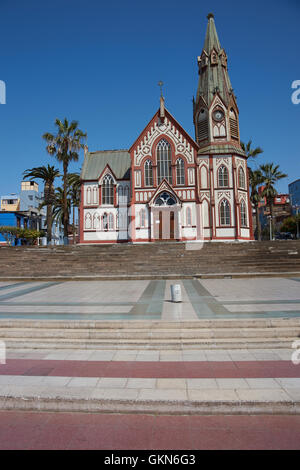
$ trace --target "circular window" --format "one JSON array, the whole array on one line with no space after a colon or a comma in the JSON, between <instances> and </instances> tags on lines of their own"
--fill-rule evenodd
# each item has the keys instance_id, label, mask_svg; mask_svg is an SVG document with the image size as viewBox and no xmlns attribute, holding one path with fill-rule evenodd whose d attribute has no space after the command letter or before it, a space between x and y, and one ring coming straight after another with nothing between
<instances>
[{"instance_id":1,"label":"circular window","mask_svg":"<svg viewBox=\"0 0 300 470\"><path fill-rule=\"evenodd\" d=\"M173 196L166 192L163 192L157 197L155 201L155 205L160 206L168 206L175 205L176 203L176 201Z\"/></svg>"},{"instance_id":2,"label":"circular window","mask_svg":"<svg viewBox=\"0 0 300 470\"><path fill-rule=\"evenodd\" d=\"M223 120L224 118L224 112L221 110L217 110L213 112L213 119L218 122Z\"/></svg>"}]
</instances>

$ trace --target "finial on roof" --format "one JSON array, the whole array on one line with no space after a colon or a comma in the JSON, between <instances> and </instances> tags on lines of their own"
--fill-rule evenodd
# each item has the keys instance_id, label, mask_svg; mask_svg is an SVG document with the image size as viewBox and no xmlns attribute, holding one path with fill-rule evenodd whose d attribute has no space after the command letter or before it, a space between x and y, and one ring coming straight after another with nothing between
<instances>
[{"instance_id":1,"label":"finial on roof","mask_svg":"<svg viewBox=\"0 0 300 470\"><path fill-rule=\"evenodd\" d=\"M207 17L208 21L210 18L214 18L214 14L213 13L209 13Z\"/></svg>"},{"instance_id":2,"label":"finial on roof","mask_svg":"<svg viewBox=\"0 0 300 470\"><path fill-rule=\"evenodd\" d=\"M159 88L160 86L161 97L163 97L162 88L162 86L165 84L161 81L159 81L158 84Z\"/></svg>"},{"instance_id":3,"label":"finial on roof","mask_svg":"<svg viewBox=\"0 0 300 470\"><path fill-rule=\"evenodd\" d=\"M164 119L165 115L165 111L164 100L165 102L162 91L163 82L159 80L158 85L160 88L160 93L161 91L160 98L160 118L163 119Z\"/></svg>"}]
</instances>

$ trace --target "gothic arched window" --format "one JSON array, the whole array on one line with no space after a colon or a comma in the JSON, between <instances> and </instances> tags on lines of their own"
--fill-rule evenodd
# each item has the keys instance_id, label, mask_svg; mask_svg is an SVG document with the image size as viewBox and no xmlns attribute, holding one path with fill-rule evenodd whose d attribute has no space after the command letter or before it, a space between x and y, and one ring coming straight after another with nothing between
<instances>
[{"instance_id":1,"label":"gothic arched window","mask_svg":"<svg viewBox=\"0 0 300 470\"><path fill-rule=\"evenodd\" d=\"M114 228L114 217L112 213L109 213L108 220L108 228L109 230L113 230Z\"/></svg>"},{"instance_id":2,"label":"gothic arched window","mask_svg":"<svg viewBox=\"0 0 300 470\"><path fill-rule=\"evenodd\" d=\"M185 183L185 169L184 162L182 158L179 158L176 163L176 180L177 185L184 185Z\"/></svg>"},{"instance_id":3,"label":"gothic arched window","mask_svg":"<svg viewBox=\"0 0 300 470\"><path fill-rule=\"evenodd\" d=\"M222 164L218 171L218 186L221 187L228 187L229 183L229 176L227 167L226 167L223 165Z\"/></svg>"},{"instance_id":4,"label":"gothic arched window","mask_svg":"<svg viewBox=\"0 0 300 470\"><path fill-rule=\"evenodd\" d=\"M88 213L90 212L86 213L85 218L85 229L92 229L92 218L90 213Z\"/></svg>"},{"instance_id":5,"label":"gothic arched window","mask_svg":"<svg viewBox=\"0 0 300 470\"><path fill-rule=\"evenodd\" d=\"M241 226L243 227L247 227L247 218L246 205L244 200L242 200L240 204L240 208L241 222Z\"/></svg>"},{"instance_id":6,"label":"gothic arched window","mask_svg":"<svg viewBox=\"0 0 300 470\"><path fill-rule=\"evenodd\" d=\"M93 219L93 228L96 229L100 229L100 218L99 214L94 214Z\"/></svg>"},{"instance_id":7,"label":"gothic arched window","mask_svg":"<svg viewBox=\"0 0 300 470\"><path fill-rule=\"evenodd\" d=\"M96 204L94 205L98 204L98 191L96 186L94 186L93 189L93 204Z\"/></svg>"},{"instance_id":8,"label":"gothic arched window","mask_svg":"<svg viewBox=\"0 0 300 470\"><path fill-rule=\"evenodd\" d=\"M220 204L220 225L223 226L230 226L230 218L231 220L230 213L230 205L227 199L223 199Z\"/></svg>"},{"instance_id":9,"label":"gothic arched window","mask_svg":"<svg viewBox=\"0 0 300 470\"><path fill-rule=\"evenodd\" d=\"M87 204L91 204L91 188L90 185L87 189Z\"/></svg>"},{"instance_id":10,"label":"gothic arched window","mask_svg":"<svg viewBox=\"0 0 300 470\"><path fill-rule=\"evenodd\" d=\"M203 108L202 108L199 113L197 117L197 139L198 143L200 141L208 138L208 115L207 111Z\"/></svg>"},{"instance_id":11,"label":"gothic arched window","mask_svg":"<svg viewBox=\"0 0 300 470\"><path fill-rule=\"evenodd\" d=\"M108 174L103 178L102 187L102 204L105 205L113 205L114 203L114 188L113 181L112 177Z\"/></svg>"},{"instance_id":12,"label":"gothic arched window","mask_svg":"<svg viewBox=\"0 0 300 470\"><path fill-rule=\"evenodd\" d=\"M145 228L146 226L146 214L145 209L141 209L140 212L140 226L141 228Z\"/></svg>"},{"instance_id":13,"label":"gothic arched window","mask_svg":"<svg viewBox=\"0 0 300 470\"><path fill-rule=\"evenodd\" d=\"M108 218L107 213L104 213L102 217L102 229L105 231L109 230L108 229Z\"/></svg>"},{"instance_id":14,"label":"gothic arched window","mask_svg":"<svg viewBox=\"0 0 300 470\"><path fill-rule=\"evenodd\" d=\"M145 186L153 186L153 171L152 162L149 160L148 159L145 163Z\"/></svg>"},{"instance_id":15,"label":"gothic arched window","mask_svg":"<svg viewBox=\"0 0 300 470\"><path fill-rule=\"evenodd\" d=\"M242 167L239 168L238 177L239 187L245 189L246 185L245 184L245 175L244 171Z\"/></svg>"},{"instance_id":16,"label":"gothic arched window","mask_svg":"<svg viewBox=\"0 0 300 470\"><path fill-rule=\"evenodd\" d=\"M158 206L169 206L176 205L176 201L174 197L170 194L167 192L162 192L155 200L155 205Z\"/></svg>"},{"instance_id":17,"label":"gothic arched window","mask_svg":"<svg viewBox=\"0 0 300 470\"><path fill-rule=\"evenodd\" d=\"M190 226L192 225L192 221L191 208L189 207L187 207L186 212L186 226Z\"/></svg>"},{"instance_id":18,"label":"gothic arched window","mask_svg":"<svg viewBox=\"0 0 300 470\"><path fill-rule=\"evenodd\" d=\"M171 146L164 138L157 144L157 164L158 180L158 184L160 184L164 178L172 185L172 179L171 156Z\"/></svg>"}]
</instances>

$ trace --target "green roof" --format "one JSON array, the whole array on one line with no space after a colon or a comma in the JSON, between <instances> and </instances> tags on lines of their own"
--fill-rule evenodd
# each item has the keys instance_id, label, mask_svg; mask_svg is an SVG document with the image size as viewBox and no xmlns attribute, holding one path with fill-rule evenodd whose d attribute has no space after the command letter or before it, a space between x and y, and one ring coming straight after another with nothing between
<instances>
[{"instance_id":1,"label":"green roof","mask_svg":"<svg viewBox=\"0 0 300 470\"><path fill-rule=\"evenodd\" d=\"M218 155L226 154L235 155L239 155L245 157L246 155L244 151L240 148L236 147L233 145L211 145L204 147L198 151L198 155L205 155L209 154Z\"/></svg>"},{"instance_id":2,"label":"green roof","mask_svg":"<svg viewBox=\"0 0 300 470\"><path fill-rule=\"evenodd\" d=\"M130 179L130 175L131 161L129 152L126 150L106 150L102 151L92 152L87 152L85 155L84 161L81 173L81 180L94 180L98 179L107 165L109 165L114 174L117 179Z\"/></svg>"}]
</instances>

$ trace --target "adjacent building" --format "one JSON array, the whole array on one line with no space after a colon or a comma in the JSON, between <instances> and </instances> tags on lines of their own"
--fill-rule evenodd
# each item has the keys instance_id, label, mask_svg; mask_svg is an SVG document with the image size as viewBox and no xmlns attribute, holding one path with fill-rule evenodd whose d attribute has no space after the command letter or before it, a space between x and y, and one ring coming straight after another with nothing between
<instances>
[{"instance_id":1,"label":"adjacent building","mask_svg":"<svg viewBox=\"0 0 300 470\"><path fill-rule=\"evenodd\" d=\"M160 97L160 107L129 149L91 152L86 148L81 176L80 243L150 242L160 240L248 241L253 239L252 220L246 155L240 146L239 113L236 98L228 74L227 55L218 38L213 15L209 13L206 35L202 52L198 59L198 88L193 104L193 117L195 136L191 137L166 108L164 98Z\"/></svg>"},{"instance_id":2,"label":"adjacent building","mask_svg":"<svg viewBox=\"0 0 300 470\"><path fill-rule=\"evenodd\" d=\"M299 213L300 211L300 179L297 179L297 180L293 182L288 185L289 193L290 196L293 213L294 214Z\"/></svg>"},{"instance_id":3,"label":"adjacent building","mask_svg":"<svg viewBox=\"0 0 300 470\"><path fill-rule=\"evenodd\" d=\"M9 226L39 230L46 230L46 213L45 208L41 208L40 205L43 200L43 193L39 191L39 187L37 183L33 181L23 181L21 184L21 190L19 194L20 195L12 194L1 197L0 226ZM53 221L52 234L53 244L63 244L63 230L59 223ZM0 244L6 244L6 241L0 233ZM21 240L15 240L15 244L20 244Z\"/></svg>"}]
</instances>

